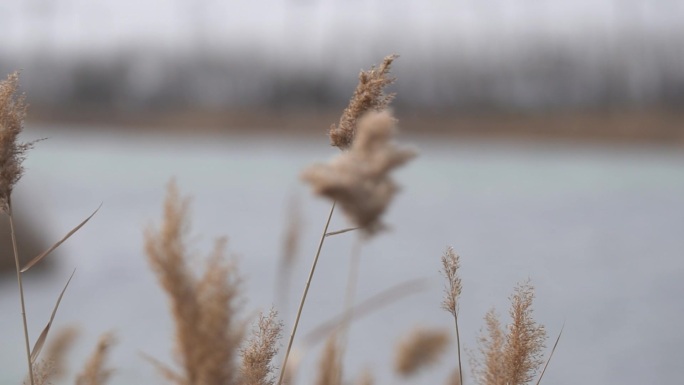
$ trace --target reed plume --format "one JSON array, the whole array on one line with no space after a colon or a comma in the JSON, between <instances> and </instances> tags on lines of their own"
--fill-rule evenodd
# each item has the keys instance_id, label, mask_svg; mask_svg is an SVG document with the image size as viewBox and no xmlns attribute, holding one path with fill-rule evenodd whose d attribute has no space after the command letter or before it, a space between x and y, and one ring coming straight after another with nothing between
<instances>
[{"instance_id":1,"label":"reed plume","mask_svg":"<svg viewBox=\"0 0 684 385\"><path fill-rule=\"evenodd\" d=\"M55 374L55 369L54 362L50 360L40 360L39 362L35 362L32 366L33 374L32 379L33 377L34 384L39 385L53 385L52 380ZM24 385L30 384L31 378L30 376L28 376L23 382Z\"/></svg>"},{"instance_id":2,"label":"reed plume","mask_svg":"<svg viewBox=\"0 0 684 385\"><path fill-rule=\"evenodd\" d=\"M242 351L242 380L241 385L273 385L274 381L272 374L274 370L272 366L272 361L279 351L277 345L281 335L283 324L278 320L276 311L272 308L268 315L260 314L258 322L246 347Z\"/></svg>"},{"instance_id":3,"label":"reed plume","mask_svg":"<svg viewBox=\"0 0 684 385\"><path fill-rule=\"evenodd\" d=\"M533 317L533 311L532 307L534 296L534 290L528 281L517 286L511 299L510 316L513 322L509 325L504 354L504 360L508 376L508 382L512 385L519 385L526 384L533 380L544 361L542 351L545 347L546 333L544 326L537 324Z\"/></svg>"},{"instance_id":4,"label":"reed plume","mask_svg":"<svg viewBox=\"0 0 684 385\"><path fill-rule=\"evenodd\" d=\"M318 385L342 385L342 368L341 353L337 335L333 333L327 340L322 352L319 362L318 375L315 384Z\"/></svg>"},{"instance_id":5,"label":"reed plume","mask_svg":"<svg viewBox=\"0 0 684 385\"><path fill-rule=\"evenodd\" d=\"M145 247L149 262L157 276L162 287L169 297L175 323L176 355L183 372L179 373L159 363L155 364L166 378L181 385L233 385L239 382L239 369L235 363L243 335L243 323L236 317L239 309L240 280L235 264L227 262L225 256L225 239L217 241L213 252L208 260L205 272L199 279L194 276L189 265L190 257L187 247L186 237L189 230L188 217L188 199L180 198L176 185L172 181L169 185L164 207L163 223L159 229L149 228L145 237Z\"/></svg>"},{"instance_id":6,"label":"reed plume","mask_svg":"<svg viewBox=\"0 0 684 385\"><path fill-rule=\"evenodd\" d=\"M329 134L331 145L344 150L350 147L354 140L356 133L358 119L369 111L380 111L387 108L394 98L394 94L385 94L384 89L396 79L388 77L392 63L399 55L391 55L384 58L382 64L378 67L372 66L370 70L366 71L361 71L359 75L359 82L349 103L345 109L339 121L338 125L333 124L330 129Z\"/></svg>"},{"instance_id":7,"label":"reed plume","mask_svg":"<svg viewBox=\"0 0 684 385\"><path fill-rule=\"evenodd\" d=\"M448 247L442 257L442 273L447 280L447 284L445 288L445 295L442 304L442 308L451 314L454 319L457 342L458 370L459 382L463 384L462 371L462 366L460 340L460 336L458 324L458 311L459 299L462 289L461 279L458 273L460 266L460 258L455 252L452 247Z\"/></svg>"},{"instance_id":8,"label":"reed plume","mask_svg":"<svg viewBox=\"0 0 684 385\"><path fill-rule=\"evenodd\" d=\"M83 370L78 376L76 380L76 385L105 385L113 373L113 369L107 368L105 362L108 356L110 350L116 341L113 333L106 333L100 337L95 350L87 361Z\"/></svg>"},{"instance_id":9,"label":"reed plume","mask_svg":"<svg viewBox=\"0 0 684 385\"><path fill-rule=\"evenodd\" d=\"M56 381L65 377L67 373L67 361L66 359L79 334L78 328L72 326L58 329L55 333L51 342L46 348L45 357L45 362L51 362L53 367L53 371L50 379Z\"/></svg>"},{"instance_id":10,"label":"reed plume","mask_svg":"<svg viewBox=\"0 0 684 385\"><path fill-rule=\"evenodd\" d=\"M327 164L316 164L306 169L302 174L302 179L311 185L315 193L338 202L349 219L367 235L372 235L383 228L380 218L398 190L398 187L390 176L390 172L414 158L416 153L411 150L400 148L392 142L396 121L390 112L386 110L379 112L370 112L360 120L357 135L350 149L340 154Z\"/></svg>"},{"instance_id":11,"label":"reed plume","mask_svg":"<svg viewBox=\"0 0 684 385\"><path fill-rule=\"evenodd\" d=\"M507 385L507 374L504 357L504 352L506 337L498 317L492 308L484 317L486 332L483 330L478 338L478 343L479 357L473 357L471 360L471 365L476 382L480 385Z\"/></svg>"},{"instance_id":12,"label":"reed plume","mask_svg":"<svg viewBox=\"0 0 684 385\"><path fill-rule=\"evenodd\" d=\"M31 356L22 278L13 218L11 197L14 187L23 174L24 169L22 164L29 149L33 147L34 142L24 143L19 143L18 138L23 129L23 122L26 115L27 106L23 95L18 95L19 74L16 72L9 75L5 81L0 82L0 209L9 216L15 266L20 299L24 338L28 370L29 384L35 385L33 364L34 360Z\"/></svg>"},{"instance_id":13,"label":"reed plume","mask_svg":"<svg viewBox=\"0 0 684 385\"><path fill-rule=\"evenodd\" d=\"M394 80L387 77L392 62L398 56L392 55L387 57L379 69L372 68L367 72L362 71L359 77L359 83L347 107L343 113L338 126L332 125L329 134L332 145L344 150L352 144L356 135L357 121L362 115L372 109L381 110L388 106L394 95L384 95L384 88ZM287 363L292 347L308 292L324 242L328 235L328 227L336 206L335 198L333 196L333 202L314 258L300 302L290 335L284 357L280 375L277 384L281 385L288 367Z\"/></svg>"},{"instance_id":14,"label":"reed plume","mask_svg":"<svg viewBox=\"0 0 684 385\"><path fill-rule=\"evenodd\" d=\"M14 187L25 171L22 164L25 159L27 151L32 148L35 142L19 143L18 138L23 129L23 123L26 116L27 107L24 96L18 94L19 82L19 75L17 71L7 76L6 80L0 82L0 207L8 215L10 211L11 195Z\"/></svg>"},{"instance_id":15,"label":"reed plume","mask_svg":"<svg viewBox=\"0 0 684 385\"><path fill-rule=\"evenodd\" d=\"M440 356L447 348L449 341L449 334L443 330L434 330L421 328L417 328L405 337L399 344L396 350L395 363L395 371L403 376L409 376L415 374L420 370L436 363Z\"/></svg>"},{"instance_id":16,"label":"reed plume","mask_svg":"<svg viewBox=\"0 0 684 385\"><path fill-rule=\"evenodd\" d=\"M532 307L534 296L534 290L528 281L517 286L511 298L511 307L509 313L511 318L511 322L504 331L498 318L493 310L486 314L485 321L487 331L479 337L479 356L473 359L474 374L479 385L521 385L530 383L534 378L544 362L542 352L546 338L545 328L534 321Z\"/></svg>"}]
</instances>

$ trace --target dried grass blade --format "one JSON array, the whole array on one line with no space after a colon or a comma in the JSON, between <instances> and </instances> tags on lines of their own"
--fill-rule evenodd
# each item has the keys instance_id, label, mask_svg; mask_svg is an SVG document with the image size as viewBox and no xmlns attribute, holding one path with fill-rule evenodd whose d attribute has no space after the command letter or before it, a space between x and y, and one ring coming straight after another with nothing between
<instances>
[{"instance_id":1,"label":"dried grass blade","mask_svg":"<svg viewBox=\"0 0 684 385\"><path fill-rule=\"evenodd\" d=\"M70 237L75 233L91 219L99 210L102 206L102 202L99 207L88 217L78 225L75 227L60 240L44 252L34 258L24 266L21 270L22 274L23 273L29 270L33 266L39 262L57 248Z\"/></svg>"},{"instance_id":2,"label":"dried grass blade","mask_svg":"<svg viewBox=\"0 0 684 385\"><path fill-rule=\"evenodd\" d=\"M564 323L555 342L549 357L546 362L538 380L536 384L537 385L539 385L543 376L552 357L555 351L561 337L564 327Z\"/></svg>"},{"instance_id":3,"label":"dried grass blade","mask_svg":"<svg viewBox=\"0 0 684 385\"><path fill-rule=\"evenodd\" d=\"M176 383L177 384L182 384L186 383L185 379L165 364L153 357L145 353L141 352L141 356L150 363L158 370L160 374L168 380Z\"/></svg>"},{"instance_id":4,"label":"dried grass blade","mask_svg":"<svg viewBox=\"0 0 684 385\"><path fill-rule=\"evenodd\" d=\"M326 237L336 235L341 234L359 229L359 227L353 227L351 228L346 228L341 230L329 232L328 231L325 235Z\"/></svg>"},{"instance_id":5,"label":"dried grass blade","mask_svg":"<svg viewBox=\"0 0 684 385\"><path fill-rule=\"evenodd\" d=\"M41 333L34 346L31 353L31 362L34 363L39 355L42 349L45 342L52 323L55 317L57 310L65 292L69 284L75 273L75 268L71 275L60 294L51 315L49 322Z\"/></svg>"},{"instance_id":6,"label":"dried grass blade","mask_svg":"<svg viewBox=\"0 0 684 385\"><path fill-rule=\"evenodd\" d=\"M429 280L425 278L419 278L400 283L370 297L352 308L353 319L357 319L376 311L398 300L426 289ZM320 324L302 338L305 346L310 346L316 343L332 333L336 329L340 327L347 320L344 313Z\"/></svg>"}]
</instances>

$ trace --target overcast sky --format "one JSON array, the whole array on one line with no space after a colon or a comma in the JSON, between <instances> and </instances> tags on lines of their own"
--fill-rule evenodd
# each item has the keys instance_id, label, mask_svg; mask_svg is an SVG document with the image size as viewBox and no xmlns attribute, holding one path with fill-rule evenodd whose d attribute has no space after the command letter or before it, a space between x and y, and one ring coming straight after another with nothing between
<instances>
[{"instance_id":1,"label":"overcast sky","mask_svg":"<svg viewBox=\"0 0 684 385\"><path fill-rule=\"evenodd\" d=\"M236 0L230 1L200 0L24 0L0 2L0 23L3 27L0 49L9 52L28 47L44 50L100 50L153 45L162 49L174 50L194 45L199 41L218 47L258 44L274 47L303 41L308 49L315 49L342 34L394 37L399 40L408 36L418 43L458 36L460 40L482 41L492 34L502 34L522 37L545 35L575 38L592 34L611 38L629 31L640 34L668 34L684 32L681 21L684 17L684 2L675 0L576 0L424 0L420 1L398 0L353 1L325 0Z\"/></svg>"}]
</instances>

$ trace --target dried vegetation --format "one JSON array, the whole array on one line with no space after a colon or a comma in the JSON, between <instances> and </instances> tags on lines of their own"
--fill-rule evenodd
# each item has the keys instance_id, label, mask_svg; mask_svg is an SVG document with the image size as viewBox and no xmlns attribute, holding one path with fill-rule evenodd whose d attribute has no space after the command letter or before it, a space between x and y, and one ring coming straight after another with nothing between
<instances>
[{"instance_id":1,"label":"dried vegetation","mask_svg":"<svg viewBox=\"0 0 684 385\"><path fill-rule=\"evenodd\" d=\"M394 94L385 94L385 88L395 80L388 75L396 55L385 57L381 65L360 73L358 85L338 124L332 126L329 133L332 144L344 150L330 162L315 164L304 170L302 177L318 195L328 198L333 202L304 291L281 367L274 364L280 348L283 323L274 309L259 315L250 331L246 317L241 314L243 296L240 275L234 259L227 256L225 237L215 241L213 250L202 265L188 245L189 226L189 200L181 196L174 182L169 183L160 226L149 226L145 233L145 250L148 261L168 299L174 324L174 366L151 357L146 357L169 383L180 385L257 385L292 384L300 356L288 364L301 314L323 244L327 237L357 230L366 239L386 227L381 220L399 188L389 174L415 157L416 152L394 144L397 121L388 108ZM478 351L470 357L474 380L479 385L524 385L535 379L542 365L546 338L546 330L533 319L534 288L527 282L518 286L511 298L510 323L504 328L493 310L484 316L485 327L478 340ZM15 72L0 84L0 208L11 217L11 192L23 173L22 161L33 143L18 143L27 107L22 96L17 96L18 76ZM414 376L439 362L448 350L451 341L450 332L440 329L417 328L403 338L396 349L394 369L401 378ZM345 314L333 321L333 325L323 324L327 340L322 350L315 379L316 385L338 385L351 382L344 378L343 361L349 322L355 308L357 315L368 313L365 301L356 308L350 295ZM64 375L64 355L75 337L75 330L60 333L49 348L46 360L36 361L63 294L63 289L47 326L31 351L26 326L25 332L29 373L26 383L44 385ZM458 319L462 286L460 275L460 258L451 247L442 256L442 272L446 281L442 306L454 319L457 352L447 384L464 384ZM104 334L76 381L76 385L105 385L114 372L106 363L106 358L115 341L112 334ZM301 226L296 220L286 234L283 265L292 267ZM336 205L340 206L354 227L339 231L327 232ZM21 290L21 275L66 240L90 219L91 215L52 247L21 269L17 260L17 278ZM353 383L366 385L375 383L372 373L365 371Z\"/></svg>"}]
</instances>

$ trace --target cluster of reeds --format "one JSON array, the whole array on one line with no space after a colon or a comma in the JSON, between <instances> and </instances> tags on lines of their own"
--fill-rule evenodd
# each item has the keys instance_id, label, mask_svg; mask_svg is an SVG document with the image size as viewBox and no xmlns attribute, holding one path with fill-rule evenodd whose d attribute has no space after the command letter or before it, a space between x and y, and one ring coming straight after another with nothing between
<instances>
[{"instance_id":1,"label":"cluster of reeds","mask_svg":"<svg viewBox=\"0 0 684 385\"><path fill-rule=\"evenodd\" d=\"M385 93L385 88L394 81L388 74L397 55L385 57L381 65L360 73L358 85L338 124L331 127L331 144L342 151L329 162L315 164L304 170L301 177L316 194L331 200L331 207L320 238L281 360L277 362L283 326L275 309L259 315L255 321L241 315L242 296L241 277L234 259L227 256L225 239L217 239L201 273L197 275L197 260L188 246L189 224L189 199L181 196L174 182L169 184L160 226L150 226L145 233L145 253L162 289L167 293L175 326L174 366L146 356L168 382L183 385L277 385L294 383L300 355L315 341L326 340L315 381L317 385L340 385L345 382L343 362L349 338L349 327L354 317L415 289L416 282L405 283L360 303L355 300L361 249L364 242L388 228L381 219L399 188L390 173L415 157L417 152L394 144L397 122L389 108L393 95ZM504 329L492 309L485 317L485 330L479 339L479 349L471 358L474 382L483 385L520 385L530 383L541 370L546 332L532 317L533 288L528 282L516 288L511 300L511 323ZM351 257L344 311L340 316L314 330L296 353L294 347L299 323L325 241L329 237L352 231L358 235ZM34 143L17 143L25 112L24 98L16 96L18 75L13 74L0 87L0 167L0 204L12 221L11 191L23 172L21 163L26 152ZM396 350L395 371L400 377L410 377L438 361L451 341L450 332L442 329L415 329L400 342ZM46 384L61 370L57 358L37 365L36 361L58 306L34 347L30 349L24 307L21 274L47 255L88 221L92 215L53 246L21 269L15 246L15 256L22 308L30 385ZM453 249L448 248L442 257L442 271L446 280L445 295L442 306L454 319L457 351L456 364L447 384L464 384L458 317L462 284L459 274L460 259ZM76 380L77 385L103 385L112 373L104 364L107 352L113 342L112 334L107 334L102 339L82 374ZM337 206L341 209L353 226L329 232L329 224ZM287 233L285 256L290 261L297 245L298 228L293 224ZM372 373L366 371L355 383L374 384Z\"/></svg>"},{"instance_id":2,"label":"cluster of reeds","mask_svg":"<svg viewBox=\"0 0 684 385\"><path fill-rule=\"evenodd\" d=\"M43 252L22 265L16 239L12 195L14 189L24 173L23 163L27 153L37 141L20 142L19 137L23 130L27 107L24 96L19 93L19 74L15 72L0 82L0 210L8 216L9 220L21 312L27 364L27 383L31 385L46 385L53 379L63 374L63 353L74 338L73 332L60 333L48 350L47 359L38 360L51 330L59 305L72 278L72 274L59 294L49 320L32 346L27 323L27 316L24 296L23 275L49 255L90 220L100 208L95 210L92 214L71 230L65 236ZM100 384L108 375L107 370L103 369L104 355L108 346L112 343L112 336L103 338L98 347L98 351L88 363L84 372L77 380L78 385Z\"/></svg>"}]
</instances>

